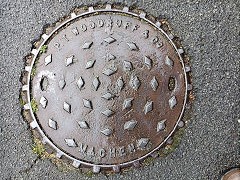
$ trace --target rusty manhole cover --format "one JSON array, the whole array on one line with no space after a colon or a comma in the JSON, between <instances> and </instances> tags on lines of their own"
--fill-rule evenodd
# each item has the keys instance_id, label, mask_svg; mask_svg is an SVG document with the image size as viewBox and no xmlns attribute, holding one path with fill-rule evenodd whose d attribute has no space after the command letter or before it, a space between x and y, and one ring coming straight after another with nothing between
<instances>
[{"instance_id":1,"label":"rusty manhole cover","mask_svg":"<svg viewBox=\"0 0 240 180\"><path fill-rule=\"evenodd\" d=\"M23 86L23 90L27 92L28 102L35 101L38 105L38 111L35 110L35 104L29 103L25 105L25 109L30 111L32 118L31 127L38 129L45 142L52 146L57 152L58 157L65 156L72 160L75 167L82 165L93 166L93 172L99 172L101 168L111 168L115 171L119 171L119 168L133 164L137 165L139 161L152 154L164 144L175 130L183 113L186 100L187 90L186 73L181 55L183 51L175 46L172 41L172 36L168 36L161 28L161 22L152 22L146 18L145 13L136 14L128 11L128 7L121 10L113 9L108 4L106 9L94 10L91 6L88 12L79 15L72 13L71 17L58 26L48 35L44 34L42 43L38 50L33 50L34 57L31 65L25 68L29 72L27 85ZM41 55L40 51L47 51Z\"/></svg>"}]
</instances>

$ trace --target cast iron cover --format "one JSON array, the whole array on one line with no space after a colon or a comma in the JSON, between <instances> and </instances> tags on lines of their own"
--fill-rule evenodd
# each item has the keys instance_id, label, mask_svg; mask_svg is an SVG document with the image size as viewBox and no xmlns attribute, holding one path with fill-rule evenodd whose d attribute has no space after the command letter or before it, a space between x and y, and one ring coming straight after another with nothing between
<instances>
[{"instance_id":1,"label":"cast iron cover","mask_svg":"<svg viewBox=\"0 0 240 180\"><path fill-rule=\"evenodd\" d=\"M94 10L91 6L88 12L77 15L72 12L71 17L58 26L48 35L44 34L42 43L38 50L33 49L34 58L30 66L25 67L29 71L27 87L25 86L29 102L34 99L38 104L38 111L34 112L31 103L25 104L25 109L29 109L33 119L31 126L38 129L45 142L51 145L57 152L58 157L65 156L73 160L73 166L78 167L82 164L93 167L94 172L99 172L101 167L112 168L117 172L120 167L135 164L150 155L164 144L174 131L183 113L187 91L186 73L181 55L183 51L175 46L172 41L172 36L167 35L161 28L161 23L148 20L145 13L136 14L129 11L126 7L122 10L112 9L109 4L105 9ZM45 49L48 50L44 53L39 53ZM29 75L35 71L35 76Z\"/></svg>"}]
</instances>

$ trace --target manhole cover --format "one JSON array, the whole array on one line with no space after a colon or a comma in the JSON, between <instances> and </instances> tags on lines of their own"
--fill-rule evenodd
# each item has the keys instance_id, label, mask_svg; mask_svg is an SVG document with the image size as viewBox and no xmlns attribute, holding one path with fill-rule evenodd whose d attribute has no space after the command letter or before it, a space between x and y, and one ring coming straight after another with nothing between
<instances>
[{"instance_id":1,"label":"manhole cover","mask_svg":"<svg viewBox=\"0 0 240 180\"><path fill-rule=\"evenodd\" d=\"M29 109L33 119L31 126L38 129L45 142L51 145L57 152L58 157L65 156L71 159L76 167L82 164L93 167L94 172L99 172L101 167L112 168L117 171L122 167L138 163L141 159L145 158L161 147L173 133L182 115L186 99L187 83L184 65L181 57L182 49L177 49L168 35L160 27L162 23L149 21L144 13L136 14L128 11L128 7L121 10L113 9L108 4L106 9L94 10L91 6L88 12L77 15L73 13L70 19L65 21L48 35L42 35L44 40L38 50L33 50L34 58L30 66L25 67L28 73L28 84L24 88L28 95L28 102L33 102L25 105L25 109ZM38 103L38 111L35 110Z\"/></svg>"}]
</instances>

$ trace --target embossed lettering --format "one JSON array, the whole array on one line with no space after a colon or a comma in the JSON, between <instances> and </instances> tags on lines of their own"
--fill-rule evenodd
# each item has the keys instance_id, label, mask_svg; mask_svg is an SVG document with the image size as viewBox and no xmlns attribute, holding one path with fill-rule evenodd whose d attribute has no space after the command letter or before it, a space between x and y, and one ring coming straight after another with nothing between
<instances>
[{"instance_id":1,"label":"embossed lettering","mask_svg":"<svg viewBox=\"0 0 240 180\"><path fill-rule=\"evenodd\" d=\"M110 148L109 151L109 155L111 158L115 158L116 156L116 149L114 148Z\"/></svg>"},{"instance_id":2,"label":"embossed lettering","mask_svg":"<svg viewBox=\"0 0 240 180\"><path fill-rule=\"evenodd\" d=\"M143 36L146 40L149 36L149 30L145 30L143 33Z\"/></svg>"},{"instance_id":3,"label":"embossed lettering","mask_svg":"<svg viewBox=\"0 0 240 180\"><path fill-rule=\"evenodd\" d=\"M141 26L138 25L134 25L132 29L132 31L138 30L137 29Z\"/></svg>"},{"instance_id":4,"label":"embossed lettering","mask_svg":"<svg viewBox=\"0 0 240 180\"><path fill-rule=\"evenodd\" d=\"M86 154L86 153L88 146L89 145L83 144L81 142L80 146L80 150L79 151L84 154Z\"/></svg>"},{"instance_id":5,"label":"embossed lettering","mask_svg":"<svg viewBox=\"0 0 240 180\"><path fill-rule=\"evenodd\" d=\"M96 28L95 27L95 23L92 21L90 21L89 27L92 29Z\"/></svg>"},{"instance_id":6,"label":"embossed lettering","mask_svg":"<svg viewBox=\"0 0 240 180\"><path fill-rule=\"evenodd\" d=\"M99 152L99 156L102 158L106 156L106 150L104 149L100 149Z\"/></svg>"},{"instance_id":7,"label":"embossed lettering","mask_svg":"<svg viewBox=\"0 0 240 180\"><path fill-rule=\"evenodd\" d=\"M83 32L85 32L87 30L87 26L84 24L82 24L81 27L80 27Z\"/></svg>"},{"instance_id":8,"label":"embossed lettering","mask_svg":"<svg viewBox=\"0 0 240 180\"><path fill-rule=\"evenodd\" d=\"M113 22L110 16L110 19L107 20L106 25L105 32L109 35L113 34L112 28L113 24Z\"/></svg>"},{"instance_id":9,"label":"embossed lettering","mask_svg":"<svg viewBox=\"0 0 240 180\"><path fill-rule=\"evenodd\" d=\"M119 156L121 157L126 155L125 147L123 146L119 148Z\"/></svg>"},{"instance_id":10,"label":"embossed lettering","mask_svg":"<svg viewBox=\"0 0 240 180\"><path fill-rule=\"evenodd\" d=\"M132 143L128 145L128 150L131 154L132 153L136 151L133 143Z\"/></svg>"},{"instance_id":11,"label":"embossed lettering","mask_svg":"<svg viewBox=\"0 0 240 180\"><path fill-rule=\"evenodd\" d=\"M127 29L128 29L131 24L131 22L126 22L124 26L126 30Z\"/></svg>"},{"instance_id":12,"label":"embossed lettering","mask_svg":"<svg viewBox=\"0 0 240 180\"><path fill-rule=\"evenodd\" d=\"M107 21L106 26L108 27L112 27L112 22L113 24L112 18L109 18Z\"/></svg>"},{"instance_id":13,"label":"embossed lettering","mask_svg":"<svg viewBox=\"0 0 240 180\"><path fill-rule=\"evenodd\" d=\"M98 25L99 27L103 27L104 25L104 21L101 19L98 20Z\"/></svg>"},{"instance_id":14,"label":"embossed lettering","mask_svg":"<svg viewBox=\"0 0 240 180\"><path fill-rule=\"evenodd\" d=\"M159 48L163 46L163 43L161 42L157 42L156 45L157 48Z\"/></svg>"},{"instance_id":15,"label":"embossed lettering","mask_svg":"<svg viewBox=\"0 0 240 180\"><path fill-rule=\"evenodd\" d=\"M79 33L78 29L77 28L76 26L75 28L73 28L71 32L75 35L77 36Z\"/></svg>"},{"instance_id":16,"label":"embossed lettering","mask_svg":"<svg viewBox=\"0 0 240 180\"><path fill-rule=\"evenodd\" d=\"M101 158L105 158L107 155L109 159L110 158L123 157L129 154L136 152L136 148L135 144L132 143L127 145L128 146L123 146L112 148L110 148L107 150L103 148L96 149L96 147L89 147L88 145L81 143L79 145L79 152L85 156L92 158L97 156Z\"/></svg>"},{"instance_id":17,"label":"embossed lettering","mask_svg":"<svg viewBox=\"0 0 240 180\"><path fill-rule=\"evenodd\" d=\"M154 44L158 42L159 40L160 39L156 36L152 39L152 43L154 43Z\"/></svg>"},{"instance_id":18,"label":"embossed lettering","mask_svg":"<svg viewBox=\"0 0 240 180\"><path fill-rule=\"evenodd\" d=\"M60 48L60 44L59 43L55 43L54 46L55 47L58 49Z\"/></svg>"},{"instance_id":19,"label":"embossed lettering","mask_svg":"<svg viewBox=\"0 0 240 180\"><path fill-rule=\"evenodd\" d=\"M63 35L63 37L66 41L70 41L69 40L66 35L67 34Z\"/></svg>"},{"instance_id":20,"label":"embossed lettering","mask_svg":"<svg viewBox=\"0 0 240 180\"><path fill-rule=\"evenodd\" d=\"M122 24L122 20L117 19L116 22L116 24L119 28Z\"/></svg>"},{"instance_id":21,"label":"embossed lettering","mask_svg":"<svg viewBox=\"0 0 240 180\"><path fill-rule=\"evenodd\" d=\"M93 147L91 147L87 153L88 156L90 157L94 157L95 155L95 148Z\"/></svg>"}]
</instances>

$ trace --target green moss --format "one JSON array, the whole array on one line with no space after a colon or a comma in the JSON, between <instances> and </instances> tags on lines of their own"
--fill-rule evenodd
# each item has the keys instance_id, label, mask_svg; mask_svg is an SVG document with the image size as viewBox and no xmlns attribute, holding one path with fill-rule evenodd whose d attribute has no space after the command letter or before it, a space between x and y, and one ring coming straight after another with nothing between
<instances>
[{"instance_id":1,"label":"green moss","mask_svg":"<svg viewBox=\"0 0 240 180\"><path fill-rule=\"evenodd\" d=\"M91 171L88 171L85 173L87 177L93 177L94 173L90 170Z\"/></svg>"},{"instance_id":2,"label":"green moss","mask_svg":"<svg viewBox=\"0 0 240 180\"><path fill-rule=\"evenodd\" d=\"M36 113L38 110L38 105L35 99L33 98L31 101L31 105L33 113Z\"/></svg>"},{"instance_id":3,"label":"green moss","mask_svg":"<svg viewBox=\"0 0 240 180\"><path fill-rule=\"evenodd\" d=\"M67 172L75 170L76 169L72 167L74 166L71 166L66 163L62 160L56 157L56 155L52 153L48 153L44 145L37 137L33 137L34 145L33 143L32 149L33 153L35 153L39 158L44 159L48 159L57 166L58 170L62 172Z\"/></svg>"},{"instance_id":4,"label":"green moss","mask_svg":"<svg viewBox=\"0 0 240 180\"><path fill-rule=\"evenodd\" d=\"M21 106L23 107L26 103L23 99L24 98L20 97L19 100Z\"/></svg>"},{"instance_id":5,"label":"green moss","mask_svg":"<svg viewBox=\"0 0 240 180\"><path fill-rule=\"evenodd\" d=\"M150 157L146 158L143 162L144 165L149 165L153 163L154 159L153 157Z\"/></svg>"},{"instance_id":6,"label":"green moss","mask_svg":"<svg viewBox=\"0 0 240 180\"><path fill-rule=\"evenodd\" d=\"M182 136L184 135L185 130L186 129L182 128L180 129L174 134L173 139L173 143L171 145L167 145L164 149L159 152L159 155L162 156L166 156L171 153L175 151L175 150L179 145L181 141Z\"/></svg>"},{"instance_id":7,"label":"green moss","mask_svg":"<svg viewBox=\"0 0 240 180\"><path fill-rule=\"evenodd\" d=\"M48 48L48 46L46 45L42 45L44 46L41 46L39 53L40 51L40 54L46 53Z\"/></svg>"},{"instance_id":8,"label":"green moss","mask_svg":"<svg viewBox=\"0 0 240 180\"><path fill-rule=\"evenodd\" d=\"M46 149L45 150L44 146L40 140L36 139L36 141L38 143L34 143L38 145L34 147L37 147L33 150L37 152L36 154L38 154L41 159L48 159L57 166L58 170L62 172L67 172L75 170L73 167L66 163L61 159L57 158L55 154L53 153L48 153Z\"/></svg>"},{"instance_id":9,"label":"green moss","mask_svg":"<svg viewBox=\"0 0 240 180\"><path fill-rule=\"evenodd\" d=\"M39 61L38 57L35 61L31 71L31 77L34 77L36 75L37 69L37 65Z\"/></svg>"},{"instance_id":10,"label":"green moss","mask_svg":"<svg viewBox=\"0 0 240 180\"><path fill-rule=\"evenodd\" d=\"M36 66L33 66L31 73L31 77L34 77L36 74Z\"/></svg>"},{"instance_id":11,"label":"green moss","mask_svg":"<svg viewBox=\"0 0 240 180\"><path fill-rule=\"evenodd\" d=\"M59 171L63 172L67 172L74 171L75 170L73 166L71 166L59 159L55 157L56 158L51 158L51 160L57 167Z\"/></svg>"},{"instance_id":12,"label":"green moss","mask_svg":"<svg viewBox=\"0 0 240 180\"><path fill-rule=\"evenodd\" d=\"M33 152L34 153L38 155L40 157L42 157L44 155L45 151L45 150L44 146L40 140L36 139L34 139L34 144L32 148Z\"/></svg>"}]
</instances>

